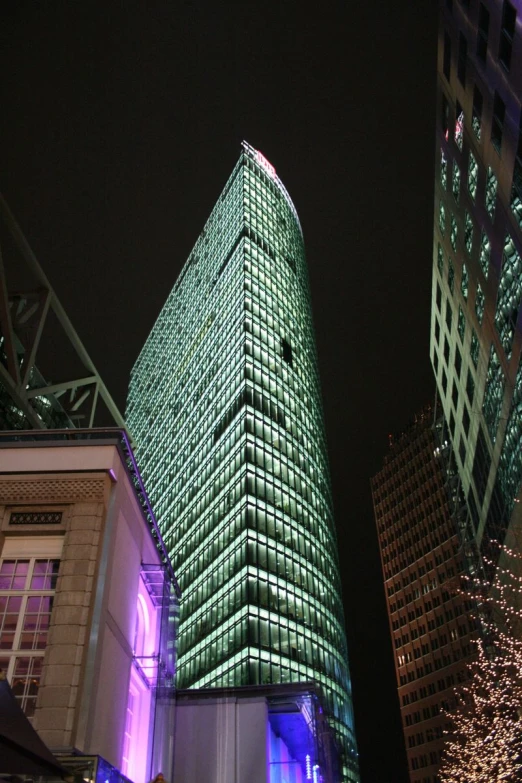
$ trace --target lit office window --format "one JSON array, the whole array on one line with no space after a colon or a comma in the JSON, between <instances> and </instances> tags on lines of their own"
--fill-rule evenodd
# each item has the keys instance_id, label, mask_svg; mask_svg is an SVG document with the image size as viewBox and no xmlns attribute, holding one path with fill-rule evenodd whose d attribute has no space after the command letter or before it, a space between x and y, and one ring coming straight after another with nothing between
<instances>
[{"instance_id":1,"label":"lit office window","mask_svg":"<svg viewBox=\"0 0 522 783\"><path fill-rule=\"evenodd\" d=\"M447 170L448 166L446 158L442 149L441 150L440 173L440 178L443 189L447 189Z\"/></svg>"},{"instance_id":2,"label":"lit office window","mask_svg":"<svg viewBox=\"0 0 522 783\"><path fill-rule=\"evenodd\" d=\"M458 233L457 224L455 216L451 213L451 220L450 241L451 245L455 253L457 248L457 239Z\"/></svg>"},{"instance_id":3,"label":"lit office window","mask_svg":"<svg viewBox=\"0 0 522 783\"><path fill-rule=\"evenodd\" d=\"M475 310L479 323L482 324L483 317L485 308L485 296L479 283L477 287L475 302Z\"/></svg>"},{"instance_id":4,"label":"lit office window","mask_svg":"<svg viewBox=\"0 0 522 783\"><path fill-rule=\"evenodd\" d=\"M466 320L465 315L461 307L459 307L458 324L458 332L461 340L463 343L465 332L466 324Z\"/></svg>"},{"instance_id":5,"label":"lit office window","mask_svg":"<svg viewBox=\"0 0 522 783\"><path fill-rule=\"evenodd\" d=\"M445 209L444 205L442 201L440 201L439 206L439 225L442 236L445 232L446 220Z\"/></svg>"},{"instance_id":6,"label":"lit office window","mask_svg":"<svg viewBox=\"0 0 522 783\"><path fill-rule=\"evenodd\" d=\"M486 208L492 220L494 219L496 205L498 182L495 174L491 167L489 166L486 183L485 202Z\"/></svg>"},{"instance_id":7,"label":"lit office window","mask_svg":"<svg viewBox=\"0 0 522 783\"><path fill-rule=\"evenodd\" d=\"M485 231L482 231L481 236L481 240L479 256L479 262L483 273L485 278L487 279L489 272L490 259L491 249L490 241L488 236Z\"/></svg>"},{"instance_id":8,"label":"lit office window","mask_svg":"<svg viewBox=\"0 0 522 783\"><path fill-rule=\"evenodd\" d=\"M454 198L457 203L459 202L460 190L460 170L455 160L454 159L452 170L452 190Z\"/></svg>"},{"instance_id":9,"label":"lit office window","mask_svg":"<svg viewBox=\"0 0 522 783\"><path fill-rule=\"evenodd\" d=\"M474 330L473 330L471 338L470 349L470 353L474 366L477 367L479 358L480 350L480 344L477 336Z\"/></svg>"},{"instance_id":10,"label":"lit office window","mask_svg":"<svg viewBox=\"0 0 522 783\"><path fill-rule=\"evenodd\" d=\"M460 151L462 151L463 146L464 124L465 120L464 113L459 101L456 101L456 110L455 129L454 136L456 144Z\"/></svg>"},{"instance_id":11,"label":"lit office window","mask_svg":"<svg viewBox=\"0 0 522 783\"><path fill-rule=\"evenodd\" d=\"M477 188L478 178L478 165L476 160L473 154L470 149L469 155L468 168L468 190L471 197L473 201L475 200Z\"/></svg>"},{"instance_id":12,"label":"lit office window","mask_svg":"<svg viewBox=\"0 0 522 783\"><path fill-rule=\"evenodd\" d=\"M505 380L502 368L493 345L492 345L487 373L483 404L482 408L490 436L493 442L495 441L500 417L504 393Z\"/></svg>"},{"instance_id":13,"label":"lit office window","mask_svg":"<svg viewBox=\"0 0 522 783\"><path fill-rule=\"evenodd\" d=\"M470 213L467 211L465 211L465 234L464 238L465 242L465 247L468 254L471 254L472 250L473 240L473 222Z\"/></svg>"},{"instance_id":14,"label":"lit office window","mask_svg":"<svg viewBox=\"0 0 522 783\"><path fill-rule=\"evenodd\" d=\"M511 358L512 344L522 297L522 262L519 254L509 233L505 238L501 275L499 285L495 319L495 325L499 335L501 343L508 359Z\"/></svg>"},{"instance_id":15,"label":"lit office window","mask_svg":"<svg viewBox=\"0 0 522 783\"><path fill-rule=\"evenodd\" d=\"M461 288L461 292L464 299L467 300L469 289L469 276L467 268L465 264L463 264L462 267Z\"/></svg>"}]
</instances>

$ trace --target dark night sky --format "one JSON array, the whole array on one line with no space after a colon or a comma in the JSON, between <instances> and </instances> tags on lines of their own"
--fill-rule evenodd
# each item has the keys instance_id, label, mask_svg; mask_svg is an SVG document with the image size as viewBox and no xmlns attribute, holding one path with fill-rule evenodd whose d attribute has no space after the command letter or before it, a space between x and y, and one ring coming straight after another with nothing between
<instances>
[{"instance_id":1,"label":"dark night sky","mask_svg":"<svg viewBox=\"0 0 522 783\"><path fill-rule=\"evenodd\" d=\"M123 411L130 368L239 155L240 139L245 138L273 163L299 211L307 248L332 469L360 759L363 783L403 783L407 778L369 482L381 466L389 432L398 431L433 394L428 356L430 299L436 43L436 3L388 0L315 4L313 14L290 0L260 3L120 2L42 2L19 0L3 16L0 35L0 187L116 402Z\"/></svg>"}]
</instances>

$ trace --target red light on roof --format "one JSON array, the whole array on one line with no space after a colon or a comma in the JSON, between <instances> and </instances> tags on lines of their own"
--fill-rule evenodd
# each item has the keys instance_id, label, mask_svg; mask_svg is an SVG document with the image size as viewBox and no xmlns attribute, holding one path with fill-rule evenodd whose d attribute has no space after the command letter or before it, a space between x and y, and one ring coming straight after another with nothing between
<instances>
[{"instance_id":1,"label":"red light on roof","mask_svg":"<svg viewBox=\"0 0 522 783\"><path fill-rule=\"evenodd\" d=\"M259 164L263 167L270 177L274 178L276 174L275 168L265 157L260 151L256 150L256 159Z\"/></svg>"}]
</instances>

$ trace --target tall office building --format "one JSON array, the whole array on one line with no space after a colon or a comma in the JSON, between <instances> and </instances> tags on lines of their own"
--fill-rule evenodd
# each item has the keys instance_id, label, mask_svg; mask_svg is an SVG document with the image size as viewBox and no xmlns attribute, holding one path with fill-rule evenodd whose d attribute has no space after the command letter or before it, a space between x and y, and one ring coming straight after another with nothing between
<instances>
[{"instance_id":1,"label":"tall office building","mask_svg":"<svg viewBox=\"0 0 522 783\"><path fill-rule=\"evenodd\" d=\"M344 750L344 780L358 780L357 762L335 530L303 238L297 213L271 163L245 142L238 161L133 368L128 395L128 422L137 445L137 458L182 590L177 679L179 688L315 681L322 687L326 710Z\"/></svg>"},{"instance_id":2,"label":"tall office building","mask_svg":"<svg viewBox=\"0 0 522 783\"><path fill-rule=\"evenodd\" d=\"M470 606L467 600L456 592L460 575L465 571L466 562L454 523L452 497L454 483L446 468L445 452L451 447L440 440L440 425L434 426L433 410L427 407L415 419L409 428L393 440L381 470L372 480L372 492L378 535L404 737L411 783L435 783L440 765L440 755L445 741L443 734L447 719L440 709L454 706L454 687L467 678L466 665L476 653L470 639L475 633L474 620L469 617Z\"/></svg>"},{"instance_id":3,"label":"tall office building","mask_svg":"<svg viewBox=\"0 0 522 783\"><path fill-rule=\"evenodd\" d=\"M522 295L522 128L521 109L522 87L522 3L518 0L440 0L437 106L435 211L431 356L467 509L460 522L467 527L467 539L486 552L491 539L504 540L507 530L513 545L520 523L520 494L522 474L522 325L520 304Z\"/></svg>"}]
</instances>

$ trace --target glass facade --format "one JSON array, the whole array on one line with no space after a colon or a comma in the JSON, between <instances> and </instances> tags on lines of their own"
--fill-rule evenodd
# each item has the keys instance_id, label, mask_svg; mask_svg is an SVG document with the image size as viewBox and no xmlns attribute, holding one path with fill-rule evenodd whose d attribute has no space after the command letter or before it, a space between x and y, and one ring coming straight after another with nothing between
<instances>
[{"instance_id":1,"label":"glass facade","mask_svg":"<svg viewBox=\"0 0 522 783\"><path fill-rule=\"evenodd\" d=\"M520 406L520 370L522 359L521 281L522 236L520 216L522 133L520 6L483 0L479 3L449 3L440 0L437 101L434 247L451 260L459 286L434 262L431 352L441 403L456 453L460 456L459 479L468 504L467 540L473 548L489 555L489 538L501 540L515 534L522 493ZM462 35L477 45L467 47L466 80L458 79L459 60L444 57L449 51L458 52ZM458 339L438 316L449 307L459 312ZM461 384L466 377L466 397L453 398L453 390ZM452 173L452 187L443 184L443 169ZM458 138L444 129L453 127L460 132ZM453 218L458 228L458 237L454 232ZM441 226L440 213L447 217Z\"/></svg>"},{"instance_id":2,"label":"glass facade","mask_svg":"<svg viewBox=\"0 0 522 783\"><path fill-rule=\"evenodd\" d=\"M244 142L242 153L132 370L126 418L136 441L138 462L181 588L177 684L181 688L314 681L321 686L329 719L343 748L344 780L358 780L357 762L335 530L303 238L295 208L270 162Z\"/></svg>"}]
</instances>

